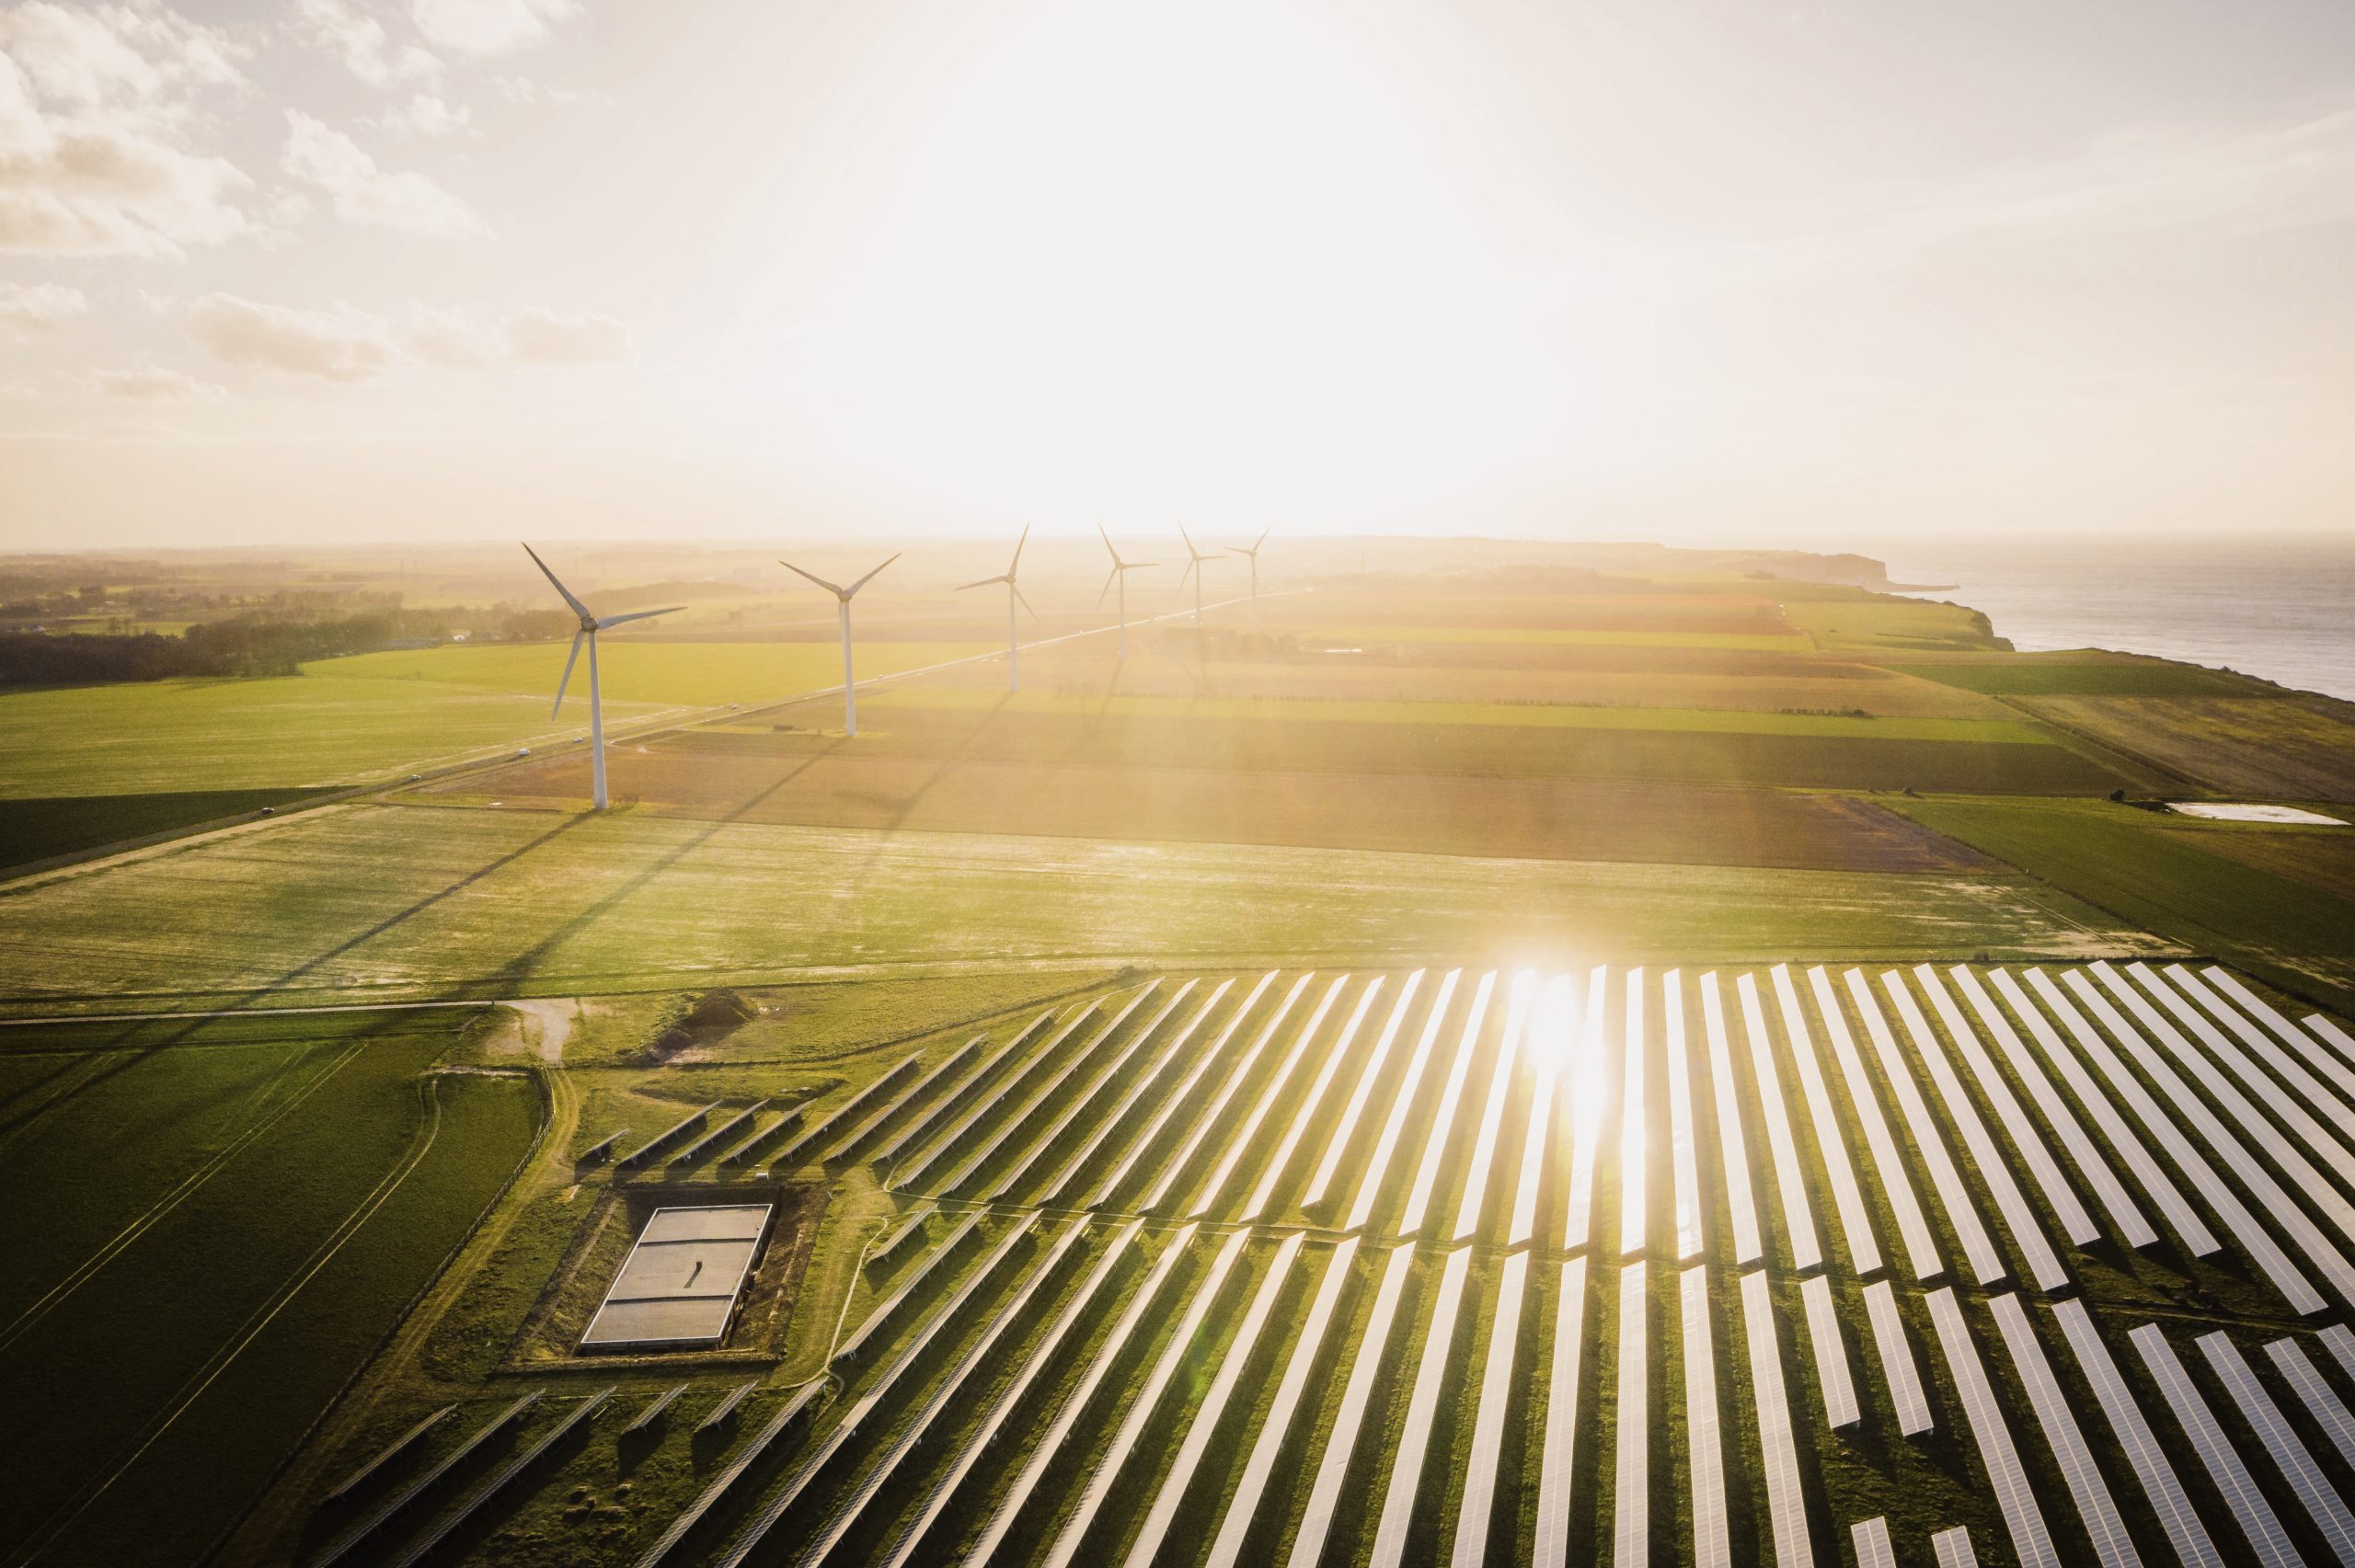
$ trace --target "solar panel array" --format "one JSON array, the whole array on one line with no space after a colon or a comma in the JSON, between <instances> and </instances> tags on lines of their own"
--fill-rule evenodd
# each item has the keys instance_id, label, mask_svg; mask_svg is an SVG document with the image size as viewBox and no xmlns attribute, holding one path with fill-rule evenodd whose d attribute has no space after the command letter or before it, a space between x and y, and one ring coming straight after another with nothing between
<instances>
[{"instance_id":1,"label":"solar panel array","mask_svg":"<svg viewBox=\"0 0 2355 1568\"><path fill-rule=\"evenodd\" d=\"M778 1403L758 1378L740 1394L757 1421L684 1515L649 1522L644 1562L1288 1563L1686 1562L2137 1563L2355 1562L2355 1044L2204 965L1488 971L1454 969L1171 976L913 1054L801 1137L811 1160L867 1162L900 1204L833 1345L833 1373ZM522 1452L554 1455L563 1402L507 1413ZM513 1480L465 1448L433 1461L487 1496ZM757 1105L714 1130L692 1117L664 1138L741 1139ZM385 1463L395 1472L454 1439L436 1428ZM679 1383L654 1368L634 1405Z\"/></svg>"}]
</instances>

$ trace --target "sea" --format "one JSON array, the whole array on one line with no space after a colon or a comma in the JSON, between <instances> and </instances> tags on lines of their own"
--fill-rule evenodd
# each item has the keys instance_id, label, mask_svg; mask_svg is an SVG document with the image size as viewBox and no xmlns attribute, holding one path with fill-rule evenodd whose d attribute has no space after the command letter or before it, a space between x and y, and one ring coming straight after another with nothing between
<instances>
[{"instance_id":1,"label":"sea","mask_svg":"<svg viewBox=\"0 0 2355 1568\"><path fill-rule=\"evenodd\" d=\"M2355 528L2344 539L2277 540L1927 541L1864 548L1885 561L1893 582L1954 586L1927 597L1948 598L1986 612L1996 633L2025 652L2094 647L2153 655L2255 675L2288 686L2355 701Z\"/></svg>"}]
</instances>

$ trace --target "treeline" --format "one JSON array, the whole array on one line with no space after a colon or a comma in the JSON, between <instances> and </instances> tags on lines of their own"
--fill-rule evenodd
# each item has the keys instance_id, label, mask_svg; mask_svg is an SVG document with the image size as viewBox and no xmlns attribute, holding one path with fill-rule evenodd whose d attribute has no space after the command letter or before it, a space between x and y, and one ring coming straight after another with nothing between
<instances>
[{"instance_id":1,"label":"treeline","mask_svg":"<svg viewBox=\"0 0 2355 1568\"><path fill-rule=\"evenodd\" d=\"M561 611L500 609L491 611L385 609L340 618L305 621L251 614L190 626L181 635L0 632L0 685L115 683L202 676L277 676L297 674L303 663L347 655L442 643L461 633L480 641L542 639L562 635L573 629L573 617Z\"/></svg>"}]
</instances>

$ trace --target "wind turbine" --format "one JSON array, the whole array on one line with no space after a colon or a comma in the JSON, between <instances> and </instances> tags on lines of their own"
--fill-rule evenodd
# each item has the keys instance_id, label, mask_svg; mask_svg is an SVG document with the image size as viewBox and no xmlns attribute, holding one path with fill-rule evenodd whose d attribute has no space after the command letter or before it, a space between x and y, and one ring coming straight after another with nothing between
<instances>
[{"instance_id":1,"label":"wind turbine","mask_svg":"<svg viewBox=\"0 0 2355 1568\"><path fill-rule=\"evenodd\" d=\"M862 587L900 557L900 552L845 589L781 560L779 564L833 594L838 601L844 677L845 736L856 736L856 723L851 629L851 600Z\"/></svg>"},{"instance_id":2,"label":"wind turbine","mask_svg":"<svg viewBox=\"0 0 2355 1568\"><path fill-rule=\"evenodd\" d=\"M1224 552L1202 553L1194 546L1189 536L1180 524L1180 532L1190 558L1180 580L1181 589L1189 575L1194 578L1196 589L1196 600L1194 624L1199 628L1202 624L1201 583L1200 564L1205 560L1217 557Z\"/></svg>"},{"instance_id":3,"label":"wind turbine","mask_svg":"<svg viewBox=\"0 0 2355 1568\"><path fill-rule=\"evenodd\" d=\"M1103 538L1113 562L1103 590L1099 592L1098 608L1106 593L1118 582L1120 590L1119 602L1119 658L1126 658L1125 573L1131 570L1151 567L1158 564L1146 562L1125 562L1118 555L1106 532L1099 523L1099 533Z\"/></svg>"},{"instance_id":4,"label":"wind turbine","mask_svg":"<svg viewBox=\"0 0 2355 1568\"><path fill-rule=\"evenodd\" d=\"M1018 648L1016 607L1018 601L1022 609L1029 610L1035 619L1039 619L1036 612L1020 593L1017 579L1020 555L1026 544L1028 529L1025 526L1006 573L959 586L958 591L1001 583L1008 588L1008 633L1009 690L1018 692Z\"/></svg>"},{"instance_id":5,"label":"wind turbine","mask_svg":"<svg viewBox=\"0 0 2355 1568\"><path fill-rule=\"evenodd\" d=\"M559 709L584 638L589 649L592 724L592 790L594 809L603 810L609 807L596 639L599 632L625 624L678 611L678 606L598 618L560 582L527 543L523 546L580 620L552 709L552 718Z\"/></svg>"},{"instance_id":6,"label":"wind turbine","mask_svg":"<svg viewBox=\"0 0 2355 1568\"><path fill-rule=\"evenodd\" d=\"M1266 530L1250 547L1235 546L1230 548L1230 553L1243 555L1248 558L1250 565L1250 593L1252 618L1255 626L1258 625L1258 612L1257 603L1257 556L1272 529Z\"/></svg>"}]
</instances>

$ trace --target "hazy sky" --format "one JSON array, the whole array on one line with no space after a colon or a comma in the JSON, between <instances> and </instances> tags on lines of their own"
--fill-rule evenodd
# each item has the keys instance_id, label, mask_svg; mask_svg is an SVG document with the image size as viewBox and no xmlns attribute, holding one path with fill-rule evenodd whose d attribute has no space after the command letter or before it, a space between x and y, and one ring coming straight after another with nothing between
<instances>
[{"instance_id":1,"label":"hazy sky","mask_svg":"<svg viewBox=\"0 0 2355 1568\"><path fill-rule=\"evenodd\" d=\"M1869 0L1800 6L1694 0L229 0L98 4L0 0L0 548L296 540L758 533L784 538L1086 527L1511 532L1705 542L1883 544L1914 532L2351 531L2355 517L2355 6L2339 0Z\"/></svg>"}]
</instances>

